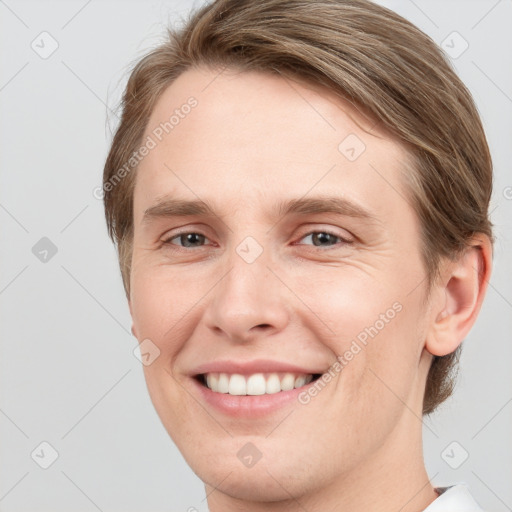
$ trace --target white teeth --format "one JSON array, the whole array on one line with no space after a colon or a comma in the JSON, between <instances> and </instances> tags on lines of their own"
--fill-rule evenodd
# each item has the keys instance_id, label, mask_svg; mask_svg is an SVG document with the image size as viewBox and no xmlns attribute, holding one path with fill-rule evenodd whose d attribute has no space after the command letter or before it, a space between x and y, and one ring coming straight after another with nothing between
<instances>
[{"instance_id":1,"label":"white teeth","mask_svg":"<svg viewBox=\"0 0 512 512\"><path fill-rule=\"evenodd\" d=\"M229 386L228 390L229 394L234 395L245 395L247 386L246 383L246 379L242 375L236 374L232 374L229 382Z\"/></svg>"},{"instance_id":2,"label":"white teeth","mask_svg":"<svg viewBox=\"0 0 512 512\"><path fill-rule=\"evenodd\" d=\"M279 378L280 377L276 374L274 373L270 375L266 381L266 394L273 394L278 392L281 391L281 386Z\"/></svg>"},{"instance_id":3,"label":"white teeth","mask_svg":"<svg viewBox=\"0 0 512 512\"><path fill-rule=\"evenodd\" d=\"M301 387L312 381L313 375L286 373L271 373L269 374L257 373L247 376L239 374L215 373L208 373L206 376L206 384L208 388L215 392L234 395L253 395L274 394L282 391L286 391Z\"/></svg>"},{"instance_id":4,"label":"white teeth","mask_svg":"<svg viewBox=\"0 0 512 512\"><path fill-rule=\"evenodd\" d=\"M304 376L300 376L295 379L295 387L299 387L303 386L306 382L306 378Z\"/></svg>"},{"instance_id":5,"label":"white teeth","mask_svg":"<svg viewBox=\"0 0 512 512\"><path fill-rule=\"evenodd\" d=\"M295 380L296 380L294 375L290 373L286 373L281 382L281 389L284 391L294 389L295 385Z\"/></svg>"},{"instance_id":6,"label":"white teeth","mask_svg":"<svg viewBox=\"0 0 512 512\"><path fill-rule=\"evenodd\" d=\"M217 391L221 393L228 393L229 389L229 378L227 374L223 373L221 374L213 374L214 376L218 375L218 378ZM214 390L215 388L213 387L214 383L213 379L212 381L212 386L210 389Z\"/></svg>"},{"instance_id":7,"label":"white teeth","mask_svg":"<svg viewBox=\"0 0 512 512\"><path fill-rule=\"evenodd\" d=\"M247 380L247 394L252 395L260 395L265 394L266 390L266 383L264 375L261 373L257 374L252 374Z\"/></svg>"}]
</instances>

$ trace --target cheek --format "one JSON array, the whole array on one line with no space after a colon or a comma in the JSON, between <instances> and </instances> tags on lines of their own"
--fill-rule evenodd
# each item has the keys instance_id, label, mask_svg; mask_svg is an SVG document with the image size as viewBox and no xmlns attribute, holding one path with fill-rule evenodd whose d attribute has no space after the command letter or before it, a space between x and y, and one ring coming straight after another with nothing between
<instances>
[{"instance_id":1,"label":"cheek","mask_svg":"<svg viewBox=\"0 0 512 512\"><path fill-rule=\"evenodd\" d=\"M364 349L371 339L382 337L396 321L401 313L396 311L402 307L396 299L396 291L378 284L372 275L364 274L356 269L348 268L330 269L330 274L324 273L311 273L302 281L304 285L298 294L311 309L316 316L308 315L312 319L316 319L316 325L321 326L321 331L317 330L318 339L332 347L335 352L339 355L350 349L354 342ZM358 352L355 347L353 353ZM347 353L348 358L352 357Z\"/></svg>"},{"instance_id":2,"label":"cheek","mask_svg":"<svg viewBox=\"0 0 512 512\"><path fill-rule=\"evenodd\" d=\"M410 409L416 409L418 382L418 371L422 342L419 324L421 323L416 305L412 303L394 301L395 308L384 309L382 314L369 320L368 325L356 335L352 347L357 346L361 347L361 354L355 355L347 367L346 377L350 382L350 389L355 394L352 398L366 404L375 406L374 410L363 411L362 420L366 417L381 418L384 422L386 416L390 422L402 412L406 403Z\"/></svg>"},{"instance_id":3,"label":"cheek","mask_svg":"<svg viewBox=\"0 0 512 512\"><path fill-rule=\"evenodd\" d=\"M317 332L319 339L332 350L343 368L342 377L336 384L344 389L340 394L351 404L381 404L378 409L392 411L406 400L416 377L422 344L421 331L422 320L421 315L422 308L419 302L419 294L410 294L406 282L389 278L388 282L357 278L351 279L348 271L343 277L324 286L304 288L305 303L314 305L314 310L329 329L322 328L322 336ZM378 411L364 411L362 415L379 415Z\"/></svg>"},{"instance_id":4,"label":"cheek","mask_svg":"<svg viewBox=\"0 0 512 512\"><path fill-rule=\"evenodd\" d=\"M171 277L177 273L165 272L164 267L139 267L131 273L131 301L132 319L137 329L140 340L149 338L163 350L166 345L162 342L171 338L177 339L173 332L184 328L186 314L194 302L195 294L193 288L187 286Z\"/></svg>"}]
</instances>

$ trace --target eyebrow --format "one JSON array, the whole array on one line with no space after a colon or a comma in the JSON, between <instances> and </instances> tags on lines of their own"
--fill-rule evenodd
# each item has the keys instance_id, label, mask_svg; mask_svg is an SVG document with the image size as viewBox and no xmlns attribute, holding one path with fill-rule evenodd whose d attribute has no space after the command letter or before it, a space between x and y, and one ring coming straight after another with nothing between
<instances>
[{"instance_id":1,"label":"eyebrow","mask_svg":"<svg viewBox=\"0 0 512 512\"><path fill-rule=\"evenodd\" d=\"M380 222L377 216L353 201L337 196L320 196L316 197L291 199L278 201L274 206L275 215L280 218L291 214L306 215L321 213L328 213L357 218L371 222ZM146 209L143 215L142 224L149 224L153 219L164 218L194 216L215 217L221 217L215 211L214 207L206 201L196 200L186 200L169 197L163 197L154 205Z\"/></svg>"}]
</instances>

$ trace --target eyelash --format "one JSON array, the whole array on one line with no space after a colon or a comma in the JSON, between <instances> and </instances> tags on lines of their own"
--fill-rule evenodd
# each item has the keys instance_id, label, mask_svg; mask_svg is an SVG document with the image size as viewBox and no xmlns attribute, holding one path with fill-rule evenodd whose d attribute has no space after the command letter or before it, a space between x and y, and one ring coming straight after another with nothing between
<instances>
[{"instance_id":1,"label":"eyelash","mask_svg":"<svg viewBox=\"0 0 512 512\"><path fill-rule=\"evenodd\" d=\"M323 249L319 248L322 246L310 246L317 249L324 251L339 248L335 246L340 244L347 245L354 243L352 241L348 240L333 232L328 230L315 230L306 233L299 239L301 240L304 238L313 234L327 234L336 238L340 240L339 243L332 246L327 246ZM172 246L172 250L176 250L178 251L182 250L187 251L197 249L195 248L190 248L184 247L171 243L171 241L178 237L190 234L197 234L205 237L208 241L208 237L202 233L198 231L185 231L180 233L174 234L163 241L164 245Z\"/></svg>"}]
</instances>

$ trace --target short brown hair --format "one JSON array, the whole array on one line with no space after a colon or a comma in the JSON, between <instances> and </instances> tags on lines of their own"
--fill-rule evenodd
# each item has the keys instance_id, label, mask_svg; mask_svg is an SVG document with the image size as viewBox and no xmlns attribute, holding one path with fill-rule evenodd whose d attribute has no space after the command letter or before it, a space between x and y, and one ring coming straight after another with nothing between
<instances>
[{"instance_id":1,"label":"short brown hair","mask_svg":"<svg viewBox=\"0 0 512 512\"><path fill-rule=\"evenodd\" d=\"M422 253L429 286L436 280L441 259L457 257L475 233L485 233L493 242L492 227L487 213L492 190L492 160L478 112L471 95L433 40L412 24L394 12L367 0L324 0L312 2L303 0L217 0L191 13L182 28L168 30L168 40L142 58L132 69L121 103L122 116L105 163L103 181L105 212L109 234L117 247L125 292L129 299L133 227L133 199L135 172L125 172L122 179L115 179L140 145L155 103L167 87L182 73L193 66L225 67L274 73L327 88L377 122L407 148L414 164L405 175L411 202L420 220ZM460 353L460 346L452 354L434 357L427 379L423 407L423 414L429 414L453 392L453 373Z\"/></svg>"}]
</instances>

